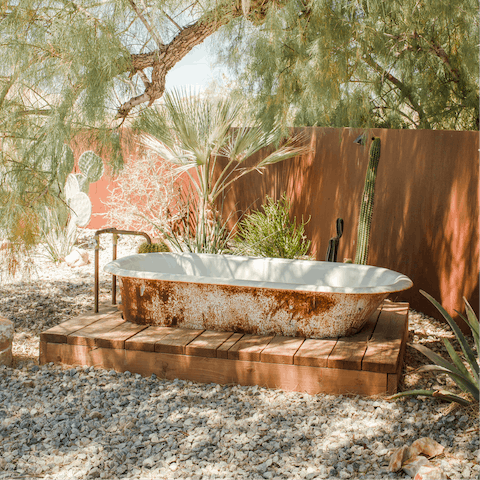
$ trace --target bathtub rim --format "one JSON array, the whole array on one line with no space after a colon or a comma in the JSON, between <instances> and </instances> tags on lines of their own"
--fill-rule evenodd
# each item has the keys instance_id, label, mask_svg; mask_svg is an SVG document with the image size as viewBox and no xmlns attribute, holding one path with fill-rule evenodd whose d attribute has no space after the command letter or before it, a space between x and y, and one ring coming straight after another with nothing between
<instances>
[{"instance_id":1,"label":"bathtub rim","mask_svg":"<svg viewBox=\"0 0 480 480\"><path fill-rule=\"evenodd\" d=\"M254 257L231 255L166 252L135 254L119 258L108 263L103 269L108 273L120 277L187 283L209 284L214 285L247 287L315 293L327 293L364 295L373 294L388 294L407 290L413 286L412 280L404 274L382 267L368 265L346 264L338 262L332 262L262 257ZM388 285L384 285L368 287L331 287L322 285L270 282L252 280L226 279L217 277L174 274L160 272L127 270L119 267L118 262L128 260L134 257L143 257L152 255L171 255L198 258L223 256L244 261L250 259L255 260L262 259L282 263L295 264L296 262L329 265L339 268L357 268L361 270L374 268L393 273L397 275L396 281Z\"/></svg>"}]
</instances>

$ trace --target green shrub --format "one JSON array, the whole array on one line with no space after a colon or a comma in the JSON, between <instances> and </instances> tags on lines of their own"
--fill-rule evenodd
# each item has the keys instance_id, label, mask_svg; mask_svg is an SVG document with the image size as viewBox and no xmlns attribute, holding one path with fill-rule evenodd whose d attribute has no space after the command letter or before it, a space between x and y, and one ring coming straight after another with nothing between
<instances>
[{"instance_id":1,"label":"green shrub","mask_svg":"<svg viewBox=\"0 0 480 480\"><path fill-rule=\"evenodd\" d=\"M148 253L165 252L169 252L170 250L166 244L162 242L156 243L149 243L145 242L140 245L138 249L138 253Z\"/></svg>"},{"instance_id":2,"label":"green shrub","mask_svg":"<svg viewBox=\"0 0 480 480\"><path fill-rule=\"evenodd\" d=\"M245 216L238 224L238 231L234 240L233 253L243 255L279 258L305 258L308 254L311 244L304 234L304 228L308 221L297 225L296 218L290 221L290 212L291 204L284 194L276 203L267 195L266 202L262 207L262 211L255 211Z\"/></svg>"}]
</instances>

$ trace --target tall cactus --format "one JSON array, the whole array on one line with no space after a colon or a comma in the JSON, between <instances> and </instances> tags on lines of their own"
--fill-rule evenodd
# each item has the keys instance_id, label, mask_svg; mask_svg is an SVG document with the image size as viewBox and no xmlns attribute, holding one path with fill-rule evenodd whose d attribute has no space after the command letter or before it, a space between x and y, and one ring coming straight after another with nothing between
<instances>
[{"instance_id":1,"label":"tall cactus","mask_svg":"<svg viewBox=\"0 0 480 480\"><path fill-rule=\"evenodd\" d=\"M380 138L374 137L371 144L369 153L370 157L369 163L367 169L359 219L357 238L357 244L355 260L355 264L367 264L369 247L371 224L373 212L375 185L378 166L380 155L380 149L381 143Z\"/></svg>"}]
</instances>

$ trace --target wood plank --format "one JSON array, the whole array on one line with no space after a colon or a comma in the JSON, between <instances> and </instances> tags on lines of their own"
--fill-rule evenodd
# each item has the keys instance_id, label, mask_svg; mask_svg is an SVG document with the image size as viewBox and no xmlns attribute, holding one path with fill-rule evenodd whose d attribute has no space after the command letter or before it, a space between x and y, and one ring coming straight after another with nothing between
<instances>
[{"instance_id":1,"label":"wood plank","mask_svg":"<svg viewBox=\"0 0 480 480\"><path fill-rule=\"evenodd\" d=\"M186 346L185 351L186 355L202 356L207 357L217 357L217 349L229 339L235 332L222 332L206 330Z\"/></svg>"},{"instance_id":2,"label":"wood plank","mask_svg":"<svg viewBox=\"0 0 480 480\"><path fill-rule=\"evenodd\" d=\"M261 353L261 362L288 364L294 364L294 356L305 340L304 338L279 336L275 336Z\"/></svg>"},{"instance_id":3,"label":"wood plank","mask_svg":"<svg viewBox=\"0 0 480 480\"><path fill-rule=\"evenodd\" d=\"M408 303L393 303L384 305L376 328L369 342L362 364L362 369L375 372L390 373L395 373L398 369L398 365L401 360L401 350L402 346L405 341L408 328Z\"/></svg>"},{"instance_id":4,"label":"wood plank","mask_svg":"<svg viewBox=\"0 0 480 480\"><path fill-rule=\"evenodd\" d=\"M48 346L47 342L41 340L41 338L40 337L39 348L39 365L44 365L45 363L49 363L46 361L46 357L47 347Z\"/></svg>"},{"instance_id":5,"label":"wood plank","mask_svg":"<svg viewBox=\"0 0 480 480\"><path fill-rule=\"evenodd\" d=\"M155 326L147 326L147 328L138 333L134 336L125 341L125 349L131 350L152 351L152 353L155 349L155 343L157 342L170 333L173 327Z\"/></svg>"},{"instance_id":6,"label":"wood plank","mask_svg":"<svg viewBox=\"0 0 480 480\"><path fill-rule=\"evenodd\" d=\"M337 343L337 339L306 339L300 348L296 353L294 357L294 364L299 365L315 367L328 367L328 358Z\"/></svg>"},{"instance_id":7,"label":"wood plank","mask_svg":"<svg viewBox=\"0 0 480 480\"><path fill-rule=\"evenodd\" d=\"M82 314L47 330L40 334L40 340L51 343L67 343L67 336L85 327L103 319L111 315L115 315L117 311L114 305L109 307L103 306L101 312L95 314L93 311Z\"/></svg>"},{"instance_id":8,"label":"wood plank","mask_svg":"<svg viewBox=\"0 0 480 480\"><path fill-rule=\"evenodd\" d=\"M273 338L273 336L245 335L228 350L228 359L235 360L242 360L256 362L260 362L261 358L261 353Z\"/></svg>"},{"instance_id":9,"label":"wood plank","mask_svg":"<svg viewBox=\"0 0 480 480\"><path fill-rule=\"evenodd\" d=\"M155 343L155 352L159 352L175 354L185 354L185 346L188 344L201 334L205 330L197 329L192 329L174 328L170 333Z\"/></svg>"},{"instance_id":10,"label":"wood plank","mask_svg":"<svg viewBox=\"0 0 480 480\"><path fill-rule=\"evenodd\" d=\"M101 333L95 334L95 345L99 347L118 349L125 349L125 341L147 328L147 325L141 325L128 322L124 322L112 330Z\"/></svg>"},{"instance_id":11,"label":"wood plank","mask_svg":"<svg viewBox=\"0 0 480 480\"><path fill-rule=\"evenodd\" d=\"M73 345L95 346L96 345L95 341L96 337L117 327L126 321L121 318L120 312L116 311L116 312L71 334L67 336L67 343Z\"/></svg>"},{"instance_id":12,"label":"wood plank","mask_svg":"<svg viewBox=\"0 0 480 480\"><path fill-rule=\"evenodd\" d=\"M104 365L96 365L94 360L92 357L92 352L97 348L83 345L72 345L65 343L45 343L41 360L43 364L52 362L56 364L91 366L98 366L102 367Z\"/></svg>"},{"instance_id":13,"label":"wood plank","mask_svg":"<svg viewBox=\"0 0 480 480\"><path fill-rule=\"evenodd\" d=\"M220 346L217 349L217 358L222 358L227 359L228 357L228 350L240 340L243 336L243 334L239 333L234 333L231 337Z\"/></svg>"},{"instance_id":14,"label":"wood plank","mask_svg":"<svg viewBox=\"0 0 480 480\"><path fill-rule=\"evenodd\" d=\"M400 350L399 359L396 372L394 373L387 373L387 394L392 395L397 393L400 382L402 376L403 362L406 348L408 333L408 325L405 331L405 334L402 345Z\"/></svg>"},{"instance_id":15,"label":"wood plank","mask_svg":"<svg viewBox=\"0 0 480 480\"><path fill-rule=\"evenodd\" d=\"M362 371L354 371L279 364L214 358L128 350L116 350L99 348L92 351L92 361L96 365L103 365L103 368L138 373L148 377L153 373L160 378L189 380L204 383L255 385L291 391L306 392L310 394L326 393L330 394L377 395L386 392L386 374Z\"/></svg>"},{"instance_id":16,"label":"wood plank","mask_svg":"<svg viewBox=\"0 0 480 480\"><path fill-rule=\"evenodd\" d=\"M289 391L306 392L310 394L324 393L329 394L375 395L384 394L387 388L387 374L367 371L359 371L246 361L141 351L103 348L94 348L81 345L59 344L47 344L44 358L45 363L52 362L73 365L94 366L123 372L127 370L131 372L149 376L153 373L161 378L172 379L176 378L206 383L257 385Z\"/></svg>"},{"instance_id":17,"label":"wood plank","mask_svg":"<svg viewBox=\"0 0 480 480\"><path fill-rule=\"evenodd\" d=\"M145 375L155 374L163 378L179 378L208 383L258 385L292 391L304 391L310 393L377 395L387 393L395 393L400 379L408 332L408 304L385 302L378 318L371 317L365 328L355 336L347 338L319 340L288 337L266 337L226 332L219 332L139 325L123 321L117 313L85 314L48 330L41 335L39 360L40 364L51 362L72 365L93 365L123 371L127 370ZM357 342L356 352L364 348L362 370L357 370L358 362L347 357L349 347L353 348ZM341 356L343 350L342 368L336 367L334 362ZM356 368L347 368L353 364Z\"/></svg>"},{"instance_id":18,"label":"wood plank","mask_svg":"<svg viewBox=\"0 0 480 480\"><path fill-rule=\"evenodd\" d=\"M337 368L349 370L362 370L362 360L367 349L367 343L374 330L382 308L380 306L370 317L361 331L350 337L343 337L339 338L334 348L328 358L327 364L329 368Z\"/></svg>"}]
</instances>

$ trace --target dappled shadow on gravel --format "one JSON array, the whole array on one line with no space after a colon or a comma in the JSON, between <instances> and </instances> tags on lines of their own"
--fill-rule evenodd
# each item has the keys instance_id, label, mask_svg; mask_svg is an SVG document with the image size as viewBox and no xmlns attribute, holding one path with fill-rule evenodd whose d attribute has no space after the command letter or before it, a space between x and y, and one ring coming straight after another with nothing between
<instances>
[{"instance_id":1,"label":"dappled shadow on gravel","mask_svg":"<svg viewBox=\"0 0 480 480\"><path fill-rule=\"evenodd\" d=\"M1 443L0 478L10 478L16 475L32 476L49 474L54 478L257 478L381 478L388 476L386 469L392 448L425 436L431 436L447 448L447 454L439 462L448 458L452 473L459 475L470 461L468 456L461 462L454 454L465 430L471 427L471 420L461 413L445 419L440 409L419 400L390 403L382 400L290 393L253 387L206 385L183 381L168 381L92 369L64 369L52 366L35 367L20 369L0 369L0 429ZM461 446L467 456L479 447L469 437Z\"/></svg>"}]
</instances>

